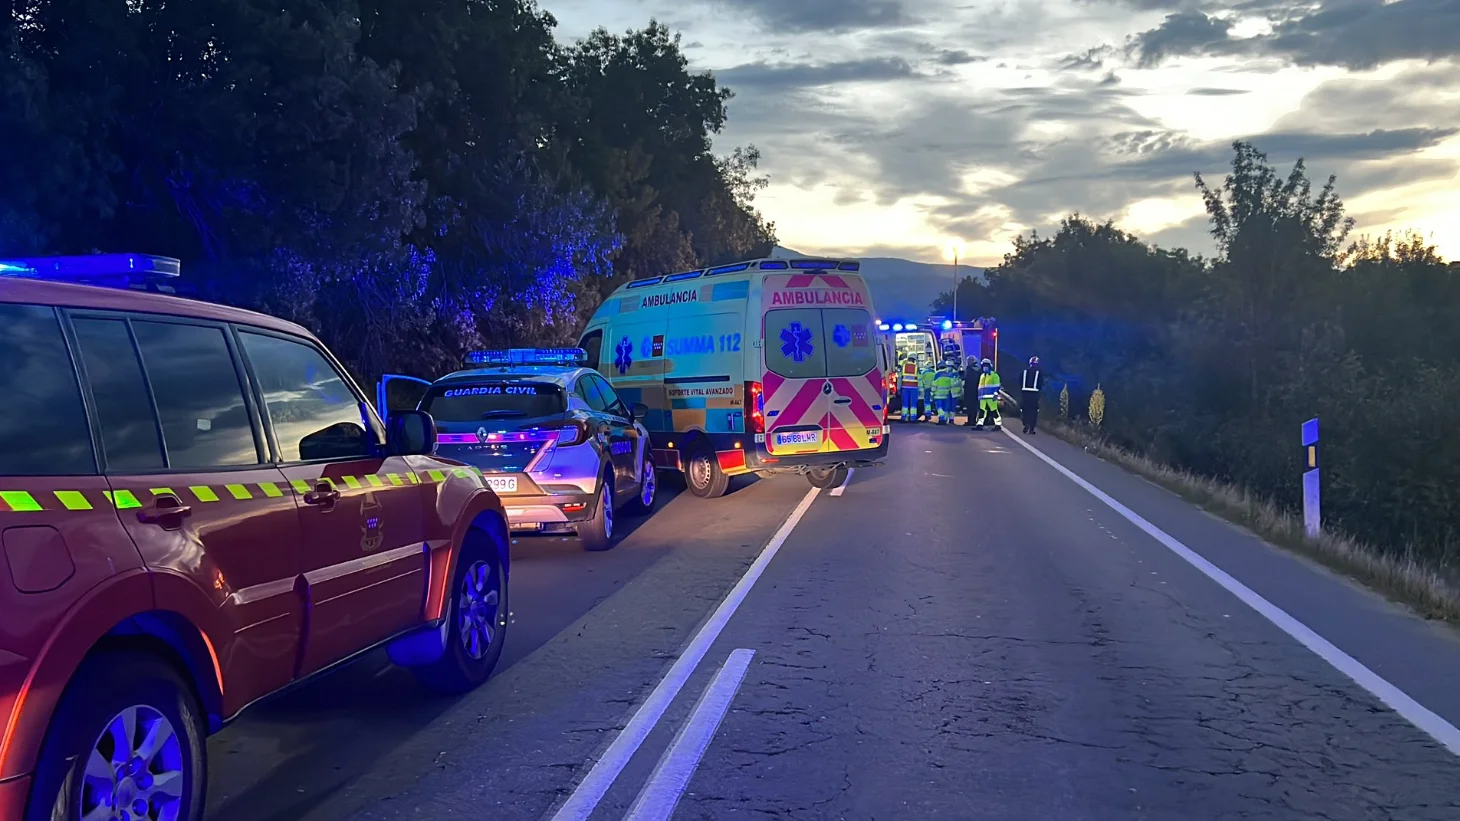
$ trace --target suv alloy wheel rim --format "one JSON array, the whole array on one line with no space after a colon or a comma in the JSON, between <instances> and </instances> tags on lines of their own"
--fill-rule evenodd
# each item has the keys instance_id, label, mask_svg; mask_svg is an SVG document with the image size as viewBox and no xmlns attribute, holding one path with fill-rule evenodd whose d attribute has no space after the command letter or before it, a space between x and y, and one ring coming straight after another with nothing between
<instances>
[{"instance_id":1,"label":"suv alloy wheel rim","mask_svg":"<svg viewBox=\"0 0 1460 821\"><path fill-rule=\"evenodd\" d=\"M458 600L459 633L463 647L471 658L481 660L491 647L495 637L500 597L494 578L493 568L488 562L479 560L470 567L464 577Z\"/></svg>"},{"instance_id":2,"label":"suv alloy wheel rim","mask_svg":"<svg viewBox=\"0 0 1460 821\"><path fill-rule=\"evenodd\" d=\"M641 496L640 500L643 507L647 508L652 506L654 501L656 489L656 479L655 470L652 464L646 463L643 469L644 475L641 484Z\"/></svg>"},{"instance_id":3,"label":"suv alloy wheel rim","mask_svg":"<svg viewBox=\"0 0 1460 821\"><path fill-rule=\"evenodd\" d=\"M605 532L605 536L611 539L613 534L614 520L614 514L611 487L606 481L603 487L601 504L603 508L603 514Z\"/></svg>"},{"instance_id":4,"label":"suv alloy wheel rim","mask_svg":"<svg viewBox=\"0 0 1460 821\"><path fill-rule=\"evenodd\" d=\"M182 799L186 777L182 744L170 720L151 706L135 705L125 709L111 720L96 741L86 763L81 787L80 816L85 821L178 821L182 810Z\"/></svg>"}]
</instances>

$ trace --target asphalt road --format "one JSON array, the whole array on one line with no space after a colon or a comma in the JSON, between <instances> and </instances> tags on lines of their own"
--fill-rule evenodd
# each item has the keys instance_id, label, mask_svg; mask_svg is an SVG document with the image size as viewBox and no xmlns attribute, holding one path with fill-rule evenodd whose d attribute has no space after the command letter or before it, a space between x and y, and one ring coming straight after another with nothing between
<instances>
[{"instance_id":1,"label":"asphalt road","mask_svg":"<svg viewBox=\"0 0 1460 821\"><path fill-rule=\"evenodd\" d=\"M1377 690L1442 739L1460 719L1460 645L1453 635L1194 509L1177 498L1047 436L1027 441L1147 523L1144 529L1006 435L899 425L887 467L857 472L838 496L825 491L811 501L805 481L788 476L746 484L722 500L676 497L606 554L584 554L572 540L523 540L514 547L513 620L500 674L477 692L456 701L428 698L403 674L374 657L256 710L212 741L211 820L548 819L569 798L597 806L577 819L667 818L677 779L687 784L673 818L910 819L1460 819L1460 760L1369 691ZM633 755L617 756L620 729L644 727L652 692L674 696ZM1247 602L1193 566L1204 559L1248 589ZM1333 645L1327 661L1293 636L1295 623ZM705 651L676 694L655 686L669 673L687 669ZM1150 535L1155 528L1192 553L1187 558ZM1366 691L1338 668L1373 677ZM710 681L738 661L744 675ZM598 802L590 787L616 775ZM714 706L729 710L716 726Z\"/></svg>"}]
</instances>

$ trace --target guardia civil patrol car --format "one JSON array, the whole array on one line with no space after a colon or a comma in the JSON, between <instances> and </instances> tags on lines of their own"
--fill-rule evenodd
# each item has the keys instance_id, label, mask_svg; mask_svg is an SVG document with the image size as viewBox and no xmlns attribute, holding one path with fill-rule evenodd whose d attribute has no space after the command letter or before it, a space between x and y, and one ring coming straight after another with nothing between
<instances>
[{"instance_id":1,"label":"guardia civil patrol car","mask_svg":"<svg viewBox=\"0 0 1460 821\"><path fill-rule=\"evenodd\" d=\"M579 348L478 351L467 355L467 368L430 382L407 376L387 375L378 386L378 406L388 415L393 391L398 395L412 385L422 394L415 408L431 415L438 427L437 454L477 467L505 503L509 524L514 531L578 534L587 550L600 551L612 548L617 510L647 515L655 505L657 485L649 436L640 421L648 411L643 405L625 403L602 375L585 365L589 356ZM408 384L393 387L398 379Z\"/></svg>"}]
</instances>

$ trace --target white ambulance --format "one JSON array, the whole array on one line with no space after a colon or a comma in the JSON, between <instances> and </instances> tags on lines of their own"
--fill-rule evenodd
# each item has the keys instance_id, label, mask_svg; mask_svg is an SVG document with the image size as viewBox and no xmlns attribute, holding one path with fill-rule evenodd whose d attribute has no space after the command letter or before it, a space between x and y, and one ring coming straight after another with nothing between
<instances>
[{"instance_id":1,"label":"white ambulance","mask_svg":"<svg viewBox=\"0 0 1460 821\"><path fill-rule=\"evenodd\" d=\"M606 376L625 402L641 403L649 409L642 422L649 431L658 468L683 471L689 491L704 498L724 495L731 475L794 472L805 474L815 487L831 487L843 482L850 467L882 463L888 448L886 362L868 289L856 261L825 259L762 259L636 280L617 289L597 310L580 341L591 366Z\"/></svg>"}]
</instances>

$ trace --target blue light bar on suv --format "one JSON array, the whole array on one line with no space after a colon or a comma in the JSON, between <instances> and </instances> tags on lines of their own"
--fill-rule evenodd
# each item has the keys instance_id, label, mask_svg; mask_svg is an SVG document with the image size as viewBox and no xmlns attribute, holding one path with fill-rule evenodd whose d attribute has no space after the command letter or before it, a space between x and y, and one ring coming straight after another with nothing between
<instances>
[{"instance_id":1,"label":"blue light bar on suv","mask_svg":"<svg viewBox=\"0 0 1460 821\"><path fill-rule=\"evenodd\" d=\"M576 367L587 365L588 357L587 352L580 348L515 348L515 349L469 352L466 357L466 364L473 367L492 366L553 366Z\"/></svg>"},{"instance_id":2,"label":"blue light bar on suv","mask_svg":"<svg viewBox=\"0 0 1460 821\"><path fill-rule=\"evenodd\" d=\"M122 287L132 287L180 277L180 263L178 259L153 255L119 253L70 256L58 256L0 259L0 276L38 279L42 280Z\"/></svg>"}]
</instances>

